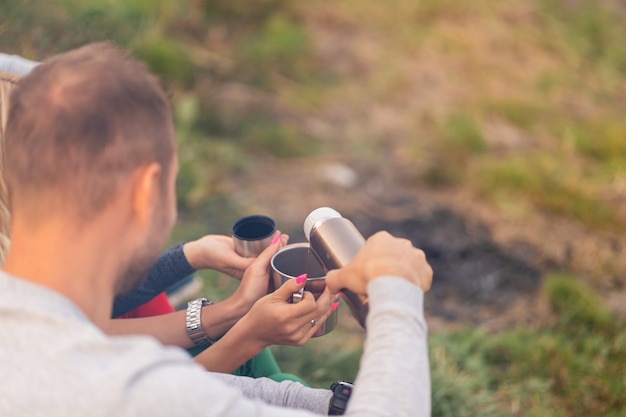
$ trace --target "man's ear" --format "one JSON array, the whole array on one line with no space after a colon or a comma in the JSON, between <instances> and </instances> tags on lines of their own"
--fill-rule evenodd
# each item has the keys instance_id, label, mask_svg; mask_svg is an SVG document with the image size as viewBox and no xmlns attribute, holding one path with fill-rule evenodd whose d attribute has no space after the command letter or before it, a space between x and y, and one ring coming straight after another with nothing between
<instances>
[{"instance_id":1,"label":"man's ear","mask_svg":"<svg viewBox=\"0 0 626 417\"><path fill-rule=\"evenodd\" d=\"M133 184L131 192L131 206L133 219L144 225L149 224L155 208L159 201L162 186L161 182L162 170L161 165L155 162L143 166L137 169L133 175Z\"/></svg>"}]
</instances>

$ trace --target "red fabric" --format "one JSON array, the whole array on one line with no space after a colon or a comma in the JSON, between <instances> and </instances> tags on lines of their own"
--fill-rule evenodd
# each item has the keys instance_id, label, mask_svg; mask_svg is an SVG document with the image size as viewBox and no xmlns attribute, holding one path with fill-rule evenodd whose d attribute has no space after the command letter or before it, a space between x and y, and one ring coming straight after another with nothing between
<instances>
[{"instance_id":1,"label":"red fabric","mask_svg":"<svg viewBox=\"0 0 626 417\"><path fill-rule=\"evenodd\" d=\"M170 303L165 292L163 292L148 302L127 313L117 318L137 318L155 316L171 313L176 311Z\"/></svg>"}]
</instances>

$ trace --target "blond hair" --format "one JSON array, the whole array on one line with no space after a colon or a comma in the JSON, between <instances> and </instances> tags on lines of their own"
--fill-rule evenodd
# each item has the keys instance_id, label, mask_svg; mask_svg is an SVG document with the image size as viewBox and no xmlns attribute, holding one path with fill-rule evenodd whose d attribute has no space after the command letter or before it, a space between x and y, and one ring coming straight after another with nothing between
<instances>
[{"instance_id":1,"label":"blond hair","mask_svg":"<svg viewBox=\"0 0 626 417\"><path fill-rule=\"evenodd\" d=\"M0 263L3 263L6 255L10 240L10 216L8 192L4 176L4 134L8 116L9 102L10 94L19 81L19 77L15 75L0 72Z\"/></svg>"}]
</instances>

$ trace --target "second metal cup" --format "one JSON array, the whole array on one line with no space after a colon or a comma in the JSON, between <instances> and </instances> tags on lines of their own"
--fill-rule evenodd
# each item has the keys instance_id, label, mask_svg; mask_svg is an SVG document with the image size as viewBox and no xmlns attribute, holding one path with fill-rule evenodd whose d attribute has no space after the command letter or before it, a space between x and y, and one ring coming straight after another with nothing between
<instances>
[{"instance_id":1,"label":"second metal cup","mask_svg":"<svg viewBox=\"0 0 626 417\"><path fill-rule=\"evenodd\" d=\"M326 271L324 267L313 252L309 248L309 243L297 243L286 246L274 255L271 260L271 282L274 288L278 288L289 279L293 279L307 272L307 280L304 290L311 292L316 300L326 288L325 277L326 279ZM316 337L327 334L335 328L337 321L337 311L334 311L320 327L313 336ZM302 300L303 292L293 293L292 302L296 303Z\"/></svg>"}]
</instances>

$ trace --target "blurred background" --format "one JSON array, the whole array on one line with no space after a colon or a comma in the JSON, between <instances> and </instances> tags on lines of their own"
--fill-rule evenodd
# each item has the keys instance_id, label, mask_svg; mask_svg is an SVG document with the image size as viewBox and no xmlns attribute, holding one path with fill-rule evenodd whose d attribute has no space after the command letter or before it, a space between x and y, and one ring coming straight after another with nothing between
<instances>
[{"instance_id":1,"label":"blurred background","mask_svg":"<svg viewBox=\"0 0 626 417\"><path fill-rule=\"evenodd\" d=\"M229 234L232 222L245 214L265 214L273 217L292 242L303 242L302 223L309 211L329 205L351 219L366 236L384 228L424 248L435 271L434 285L427 298L433 389L433 416L626 416L626 57L626 3L621 0L474 0L468 3L451 0L346 0L307 2L292 0L0 0L0 51L39 60L92 41L110 40L130 50L160 77L173 102L179 142L178 223L171 244L211 233ZM338 329L301 347L273 347L283 370L298 374L315 387L327 387L332 380L355 378L364 334L343 305ZM236 285L232 279L204 270L202 292L214 301L227 296Z\"/></svg>"}]
</instances>

